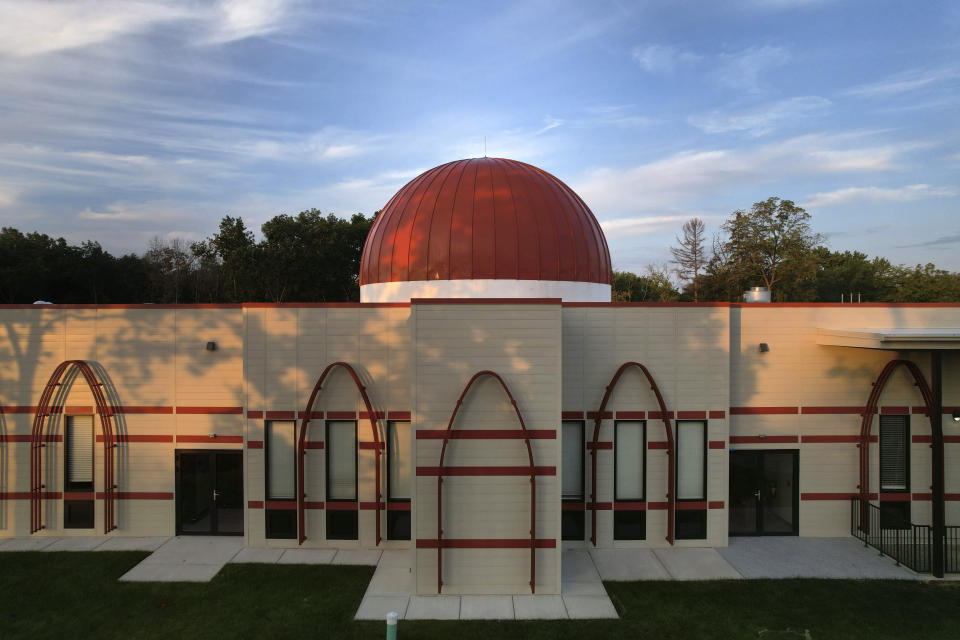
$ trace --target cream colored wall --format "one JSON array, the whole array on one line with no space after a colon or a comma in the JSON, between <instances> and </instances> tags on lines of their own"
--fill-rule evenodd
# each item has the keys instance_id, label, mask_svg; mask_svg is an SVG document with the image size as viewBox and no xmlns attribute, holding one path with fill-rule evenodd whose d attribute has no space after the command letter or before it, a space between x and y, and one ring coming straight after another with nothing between
<instances>
[{"instance_id":1,"label":"cream colored wall","mask_svg":"<svg viewBox=\"0 0 960 640\"><path fill-rule=\"evenodd\" d=\"M639 306L582 307L568 306L563 309L563 411L596 412L613 375L624 362L636 361L647 367L659 387L668 411L725 411L729 404L728 370L729 310L723 307ZM667 547L667 510L647 510L645 541L614 541L613 536L613 512L607 508L597 512L597 545L601 547ZM606 410L615 414L619 411L659 411L659 405L643 374L634 367L625 373L612 394ZM646 502L666 502L668 462L665 449L646 451ZM725 449L707 449L707 501L726 503L728 461ZM612 503L614 496L614 452L612 448L598 450L597 503ZM677 546L714 546L726 544L726 507L707 511L707 540L676 541ZM707 441L727 441L727 420L717 417L707 420ZM665 427L661 419L647 420L647 441L666 441ZM614 441L614 419L603 419L598 440L609 443ZM589 450L585 453L586 495L590 503L592 464ZM586 420L586 441L592 440L594 420ZM586 538L590 537L591 516L586 512ZM675 434L675 420L670 421Z\"/></svg>"},{"instance_id":2,"label":"cream colored wall","mask_svg":"<svg viewBox=\"0 0 960 640\"><path fill-rule=\"evenodd\" d=\"M874 382L887 361L899 357L914 360L930 382L930 354L825 346L816 345L817 328L960 327L960 308L940 307L804 306L790 307L759 305L731 309L730 403L732 407L798 407L798 413L790 415L731 415L731 436L795 436L799 444L735 444L738 449L799 448L800 484L799 522L801 536L849 536L850 508L848 499L815 499L814 494L846 494L858 492L859 456L857 443L803 443L805 436L858 436L862 417L854 414L803 414L804 407L864 407ZM921 406L922 399L906 369L896 371L880 398L879 406ZM911 493L930 493L930 444L914 442L911 446ZM960 360L955 352L945 352L943 374L943 405L960 406ZM955 494L960 487L960 444L946 443L946 492ZM910 415L910 436L930 436L930 424L925 415ZM915 523L929 523L930 500L913 500L912 518ZM878 456L876 444L871 446L871 492L878 491ZM954 500L947 502L947 523L957 523L960 505ZM944 435L960 435L957 425L947 416L943 421ZM770 352L760 353L759 343L768 343ZM878 420L873 420L873 435L877 434Z\"/></svg>"},{"instance_id":3,"label":"cream colored wall","mask_svg":"<svg viewBox=\"0 0 960 640\"><path fill-rule=\"evenodd\" d=\"M163 408L161 413L123 413L114 420L113 428L119 436L161 436L166 442L120 442L116 451L118 492L165 494L170 498L120 499L116 511L119 536L173 535L175 526L174 499L174 448L240 448L241 444L177 444L183 436L242 435L243 422L240 415L197 415L179 412L174 407L242 407L242 313L240 309L105 308L41 308L0 310L0 407L35 407L51 372L66 359L83 359L95 364L105 384L108 401L124 407ZM0 492L29 494L30 442L14 442L15 437L30 437L33 412L0 413L2 468ZM28 535L30 505L27 499L0 500L0 536ZM45 448L44 468L47 491L63 490L63 444L54 441ZM61 500L44 500L44 530L36 535L90 535L90 530L63 530ZM90 407L83 413L92 413L94 402L84 380L74 378L62 403L68 407ZM95 491L103 491L103 447L96 445ZM47 433L63 436L63 419L55 415L48 422ZM95 532L103 533L102 501L96 502ZM207 340L217 341L217 351L205 350ZM94 432L102 433L97 419Z\"/></svg>"},{"instance_id":4,"label":"cream colored wall","mask_svg":"<svg viewBox=\"0 0 960 640\"><path fill-rule=\"evenodd\" d=\"M459 396L470 378L483 369L501 374L514 396L528 429L552 430L556 438L531 440L535 465L560 468L561 308L558 304L416 304L412 304L412 365L413 431L445 430ZM444 539L529 539L530 506L529 477L449 477L444 479L443 517ZM443 593L530 593L530 553L528 549L443 549ZM559 475L541 475L536 478L536 538L554 540L554 547L536 550L536 593L560 593L560 526ZM519 424L500 385L486 376L471 389L457 417L454 429L519 429ZM443 466L527 466L528 460L523 440L475 439L451 441ZM415 484L413 539L437 540L437 477L417 476ZM437 549L418 548L414 568L418 593L437 593ZM416 467L439 467L442 439L415 439Z\"/></svg>"}]
</instances>

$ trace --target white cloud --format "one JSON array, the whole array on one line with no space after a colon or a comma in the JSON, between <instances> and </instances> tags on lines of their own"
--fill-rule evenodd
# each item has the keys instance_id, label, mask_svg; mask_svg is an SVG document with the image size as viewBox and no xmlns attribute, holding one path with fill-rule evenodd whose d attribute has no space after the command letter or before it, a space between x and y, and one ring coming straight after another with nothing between
<instances>
[{"instance_id":1,"label":"white cloud","mask_svg":"<svg viewBox=\"0 0 960 640\"><path fill-rule=\"evenodd\" d=\"M698 55L671 45L649 45L635 47L632 51L632 56L634 60L640 67L649 72L660 73L670 73L681 67L690 66L696 63L702 58Z\"/></svg>"},{"instance_id":2,"label":"white cloud","mask_svg":"<svg viewBox=\"0 0 960 640\"><path fill-rule=\"evenodd\" d=\"M960 70L953 68L942 68L938 69L915 69L897 73L877 82L858 85L845 90L844 94L858 97L869 98L887 97L904 93L917 91L942 82L960 77Z\"/></svg>"},{"instance_id":3,"label":"white cloud","mask_svg":"<svg viewBox=\"0 0 960 640\"><path fill-rule=\"evenodd\" d=\"M763 90L762 75L772 69L786 64L792 57L784 47L768 46L751 47L738 52L721 54L717 74L717 78L721 83L730 87L754 93L758 93Z\"/></svg>"},{"instance_id":4,"label":"white cloud","mask_svg":"<svg viewBox=\"0 0 960 640\"><path fill-rule=\"evenodd\" d=\"M784 123L794 123L798 120L823 111L832 104L830 100L817 96L801 96L762 105L752 109L735 113L716 110L707 114L688 117L689 123L707 133L724 133L744 130L754 136L761 136L771 132Z\"/></svg>"},{"instance_id":5,"label":"white cloud","mask_svg":"<svg viewBox=\"0 0 960 640\"><path fill-rule=\"evenodd\" d=\"M944 187L936 187L926 184L914 184L898 188L884 188L872 186L866 187L850 187L828 192L815 193L807 198L802 206L811 208L841 205L857 202L875 202L879 201L896 202L903 202L932 197L948 197L958 195L958 190Z\"/></svg>"},{"instance_id":6,"label":"white cloud","mask_svg":"<svg viewBox=\"0 0 960 640\"><path fill-rule=\"evenodd\" d=\"M17 200L18 192L11 188L0 185L0 208L4 208L12 206Z\"/></svg>"},{"instance_id":7,"label":"white cloud","mask_svg":"<svg viewBox=\"0 0 960 640\"><path fill-rule=\"evenodd\" d=\"M647 216L622 218L600 221L600 225L606 234L612 237L621 238L648 234L676 228L682 223L687 221L690 217L685 215L665 215L655 216Z\"/></svg>"}]
</instances>

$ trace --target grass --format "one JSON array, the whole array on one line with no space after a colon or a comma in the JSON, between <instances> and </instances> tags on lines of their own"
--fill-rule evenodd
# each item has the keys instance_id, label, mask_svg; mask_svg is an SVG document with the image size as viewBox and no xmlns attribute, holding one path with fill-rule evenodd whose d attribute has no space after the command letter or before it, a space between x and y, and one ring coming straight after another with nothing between
<instances>
[{"instance_id":1,"label":"grass","mask_svg":"<svg viewBox=\"0 0 960 640\"><path fill-rule=\"evenodd\" d=\"M119 583L117 578L148 554L137 552L47 553L0 553L0 638L11 638L382 638L385 632L382 622L354 622L352 618L373 571L373 567L230 564L211 583ZM900 581L768 580L754 581L607 583L607 589L622 618L608 621L484 622L403 621L400 625L400 638L521 638L525 640L569 638L580 640L622 638L761 638L765 640L808 637L813 639L960 638L960 583L920 583Z\"/></svg>"}]
</instances>

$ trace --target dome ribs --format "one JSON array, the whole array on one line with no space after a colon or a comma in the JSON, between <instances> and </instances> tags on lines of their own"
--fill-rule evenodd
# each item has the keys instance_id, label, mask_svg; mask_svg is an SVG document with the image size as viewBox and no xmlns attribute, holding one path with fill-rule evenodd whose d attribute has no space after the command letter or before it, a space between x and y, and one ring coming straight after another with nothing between
<instances>
[{"instance_id":1,"label":"dome ribs","mask_svg":"<svg viewBox=\"0 0 960 640\"><path fill-rule=\"evenodd\" d=\"M435 167L414 178L390 199L372 226L363 250L360 272L360 285L393 282L444 280L514 280L588 282L610 285L612 276L609 250L601 227L583 200L558 178L534 166L509 159L484 157L455 161Z\"/></svg>"}]
</instances>

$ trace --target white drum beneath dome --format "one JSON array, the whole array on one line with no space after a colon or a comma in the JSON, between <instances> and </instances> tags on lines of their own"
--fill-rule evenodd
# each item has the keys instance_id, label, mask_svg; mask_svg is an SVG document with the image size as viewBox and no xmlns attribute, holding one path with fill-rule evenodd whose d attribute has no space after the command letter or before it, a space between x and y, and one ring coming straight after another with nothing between
<instances>
[{"instance_id":1,"label":"white drum beneath dome","mask_svg":"<svg viewBox=\"0 0 960 640\"><path fill-rule=\"evenodd\" d=\"M611 285L600 283L565 281L480 279L464 280L403 281L366 284L360 287L360 299L362 303L408 302L412 299L435 298L556 298L568 302L611 302Z\"/></svg>"}]
</instances>

